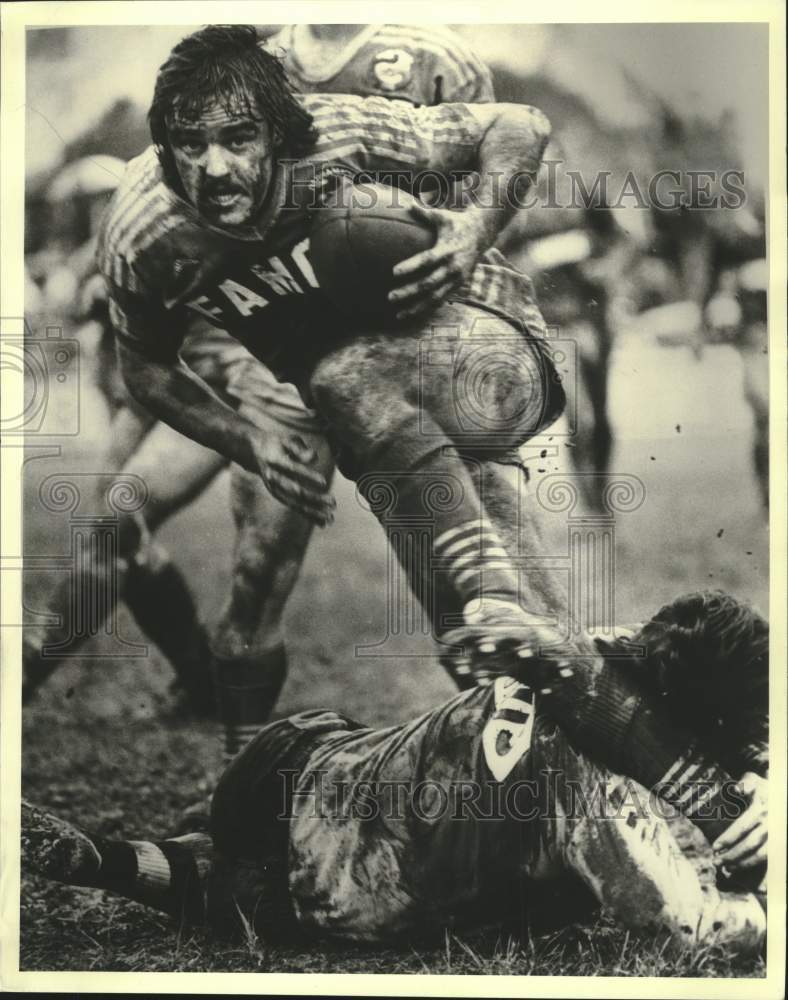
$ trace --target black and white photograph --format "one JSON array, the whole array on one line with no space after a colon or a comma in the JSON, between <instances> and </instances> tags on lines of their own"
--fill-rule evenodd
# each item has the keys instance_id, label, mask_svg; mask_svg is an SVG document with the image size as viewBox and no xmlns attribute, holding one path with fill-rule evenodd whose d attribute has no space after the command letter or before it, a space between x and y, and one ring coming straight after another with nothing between
<instances>
[{"instance_id":1,"label":"black and white photograph","mask_svg":"<svg viewBox=\"0 0 788 1000\"><path fill-rule=\"evenodd\" d=\"M166 990L477 995L785 996L785 538L785 11L781 3L650 5L630 9L395 4L389 24L365 3L118 3L3 3L2 374L2 988L164 993L164 979L106 974L183 973Z\"/></svg>"}]
</instances>

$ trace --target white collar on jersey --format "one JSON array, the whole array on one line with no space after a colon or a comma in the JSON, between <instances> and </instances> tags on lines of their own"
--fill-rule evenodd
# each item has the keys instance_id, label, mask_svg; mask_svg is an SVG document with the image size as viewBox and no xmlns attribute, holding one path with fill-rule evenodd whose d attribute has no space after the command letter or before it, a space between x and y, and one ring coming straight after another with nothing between
<instances>
[{"instance_id":1,"label":"white collar on jersey","mask_svg":"<svg viewBox=\"0 0 788 1000\"><path fill-rule=\"evenodd\" d=\"M302 56L305 47L310 44L306 36L308 25L302 24L288 25L283 32L282 46L288 51L302 78L309 83L321 83L329 80L338 74L365 44L378 32L382 25L376 24L368 25L342 47L333 59L323 62L319 69L305 65Z\"/></svg>"}]
</instances>

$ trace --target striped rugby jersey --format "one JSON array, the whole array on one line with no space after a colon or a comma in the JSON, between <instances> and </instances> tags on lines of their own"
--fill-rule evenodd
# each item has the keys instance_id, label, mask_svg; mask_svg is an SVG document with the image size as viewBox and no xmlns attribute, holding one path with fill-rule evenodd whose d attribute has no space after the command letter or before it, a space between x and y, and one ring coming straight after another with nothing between
<instances>
[{"instance_id":1,"label":"striped rugby jersey","mask_svg":"<svg viewBox=\"0 0 788 1000\"><path fill-rule=\"evenodd\" d=\"M462 103L416 109L405 102L334 95L305 95L300 99L313 117L319 137L307 158L277 163L266 205L254 228L227 230L209 224L166 184L153 147L131 162L103 220L99 237L98 261L108 286L111 319L122 341L152 358L174 362L191 315L201 315L242 342L254 356L279 373L278 358L288 350L287 335L297 328L311 328L310 337L318 336L331 310L318 285L309 257L309 229L327 178L339 171L352 173L435 170L445 172L473 168L483 131ZM529 279L509 265L500 253L492 249L480 259L469 280L452 298L486 309L539 335L545 332Z\"/></svg>"},{"instance_id":2,"label":"striped rugby jersey","mask_svg":"<svg viewBox=\"0 0 788 1000\"><path fill-rule=\"evenodd\" d=\"M306 25L288 25L265 42L267 50L282 59L289 79L300 93L350 93L365 96L380 96L408 101L416 105L436 105L444 102L475 103L495 101L490 71L456 33L439 25L367 25L318 71L311 70L302 63L298 53L308 44Z\"/></svg>"}]
</instances>

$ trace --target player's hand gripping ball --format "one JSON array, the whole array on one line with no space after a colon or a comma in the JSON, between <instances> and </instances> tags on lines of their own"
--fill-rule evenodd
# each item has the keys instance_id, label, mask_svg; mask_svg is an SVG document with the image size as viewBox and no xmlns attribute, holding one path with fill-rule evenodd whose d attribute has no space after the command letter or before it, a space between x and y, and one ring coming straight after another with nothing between
<instances>
[{"instance_id":1,"label":"player's hand gripping ball","mask_svg":"<svg viewBox=\"0 0 788 1000\"><path fill-rule=\"evenodd\" d=\"M399 284L393 273L394 266L434 246L437 230L423 218L417 216L420 206L417 200L405 191L379 183L361 183L340 188L331 204L317 210L310 238L310 258L317 279L324 293L339 310L354 320L370 320L387 324L394 322L397 306L388 299L389 292Z\"/></svg>"}]
</instances>

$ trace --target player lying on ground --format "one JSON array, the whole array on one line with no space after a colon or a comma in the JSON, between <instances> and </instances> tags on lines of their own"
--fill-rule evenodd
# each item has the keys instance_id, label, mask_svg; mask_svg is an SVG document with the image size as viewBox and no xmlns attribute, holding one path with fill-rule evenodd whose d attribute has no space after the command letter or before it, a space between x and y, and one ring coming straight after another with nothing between
<instances>
[{"instance_id":1,"label":"player lying on ground","mask_svg":"<svg viewBox=\"0 0 788 1000\"><path fill-rule=\"evenodd\" d=\"M192 706L204 712L213 709L212 675L219 683L226 756L231 757L269 716L287 672L282 616L303 558L313 523L296 510L278 503L254 474L232 465L232 511L237 527L231 593L211 642L213 661L206 677L207 655L196 665L194 653L208 647L194 614L186 615L186 601L163 601L160 587L137 585L139 576L162 564L149 535L206 487L226 464L225 457L188 440L126 399L111 429L113 441L105 467L142 476L150 493L144 522L138 513L121 535L125 547L120 555L128 561L126 595L144 626L184 676ZM283 58L288 77L301 92L376 95L428 106L447 101L492 101L493 95L489 72L457 35L441 27L397 25L302 25L283 28L266 45ZM197 314L179 354L184 363L230 406L254 404L261 422L271 436L298 433L316 450L315 468L330 479L333 463L314 413L305 406L294 386L282 383L236 341ZM60 637L56 629L26 632L26 692L28 696L59 663L54 650L42 657L42 650ZM65 605L69 580L53 607ZM166 628L155 628L165 606Z\"/></svg>"},{"instance_id":2,"label":"player lying on ground","mask_svg":"<svg viewBox=\"0 0 788 1000\"><path fill-rule=\"evenodd\" d=\"M225 771L214 797L210 831L159 841L112 841L89 835L31 805L23 807L24 868L70 884L102 888L147 904L187 922L206 922L220 935L239 929L239 914L269 940L302 931L370 942L520 918L541 881L580 881L622 925L642 933L666 932L684 946L718 943L737 953L757 953L765 939L765 914L756 895L742 886L762 883L766 860L767 670L768 625L748 607L721 593L698 593L677 599L611 652L629 654L615 668L636 675L635 687L647 710L691 721L687 733L708 757L723 761L735 779L698 824L715 838L713 851L702 832L674 807L682 797L704 800L708 769L675 767L659 798L623 774L603 767L593 754L580 753L554 718L550 696L536 694L513 678L499 677L494 686L467 691L408 724L375 731L330 711L308 711L266 726Z\"/></svg>"}]
</instances>

